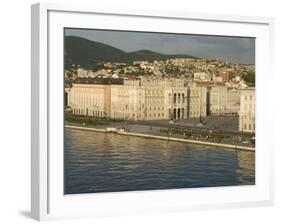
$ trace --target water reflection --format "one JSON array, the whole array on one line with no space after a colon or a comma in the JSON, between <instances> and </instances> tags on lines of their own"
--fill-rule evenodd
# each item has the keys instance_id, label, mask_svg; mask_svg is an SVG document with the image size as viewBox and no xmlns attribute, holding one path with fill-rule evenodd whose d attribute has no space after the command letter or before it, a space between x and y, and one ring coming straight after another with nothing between
<instances>
[{"instance_id":1,"label":"water reflection","mask_svg":"<svg viewBox=\"0 0 281 224\"><path fill-rule=\"evenodd\" d=\"M255 154L251 152L246 152L196 145L158 140L101 133L68 129L65 129L65 194L77 193L108 192L134 190L144 190L161 189L216 186L248 185L255 183Z\"/></svg>"}]
</instances>

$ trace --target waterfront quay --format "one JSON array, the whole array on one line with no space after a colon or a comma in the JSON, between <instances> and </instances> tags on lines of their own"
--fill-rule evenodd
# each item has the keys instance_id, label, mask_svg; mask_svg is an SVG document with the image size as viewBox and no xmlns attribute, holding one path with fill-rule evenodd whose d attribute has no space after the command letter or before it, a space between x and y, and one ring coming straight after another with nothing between
<instances>
[{"instance_id":1,"label":"waterfront quay","mask_svg":"<svg viewBox=\"0 0 281 224\"><path fill-rule=\"evenodd\" d=\"M105 132L112 132L123 135L129 135L146 138L162 139L163 140L184 142L188 143L206 145L237 149L255 151L254 133L250 133L240 132L235 130L235 125L238 126L237 122L238 118L235 116L219 117L221 118L213 117L208 117L208 119L204 119L200 122L196 119L184 120L179 123L167 120L151 121L124 121L108 119L97 119L80 116L79 117L75 116L75 120L72 116L66 116L65 127L83 130Z\"/></svg>"}]
</instances>

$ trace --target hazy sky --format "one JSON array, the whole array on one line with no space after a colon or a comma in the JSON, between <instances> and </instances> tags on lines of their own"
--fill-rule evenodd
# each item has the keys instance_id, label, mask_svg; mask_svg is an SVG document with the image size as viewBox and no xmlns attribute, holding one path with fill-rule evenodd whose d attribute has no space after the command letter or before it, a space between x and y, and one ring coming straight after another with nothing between
<instances>
[{"instance_id":1,"label":"hazy sky","mask_svg":"<svg viewBox=\"0 0 281 224\"><path fill-rule=\"evenodd\" d=\"M113 31L94 30L82 29L71 29L67 28L65 31L65 35L70 35L82 37L113 46L127 52L145 49L167 54L185 54L205 58L221 58L230 61L234 63L253 64L255 63L255 38L236 37L206 36L198 35L176 34L151 33L139 32Z\"/></svg>"}]
</instances>

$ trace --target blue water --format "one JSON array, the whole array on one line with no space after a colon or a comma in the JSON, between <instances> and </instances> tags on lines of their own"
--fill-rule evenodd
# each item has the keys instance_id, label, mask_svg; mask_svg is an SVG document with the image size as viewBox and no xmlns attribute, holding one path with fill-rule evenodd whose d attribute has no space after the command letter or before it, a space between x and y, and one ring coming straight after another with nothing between
<instances>
[{"instance_id":1,"label":"blue water","mask_svg":"<svg viewBox=\"0 0 281 224\"><path fill-rule=\"evenodd\" d=\"M167 141L125 136L114 134L65 129L65 156L64 166L65 170L64 185L65 194L126 191L137 190L172 189L181 188L201 187L224 186L249 185L255 184L255 152L250 152L240 151L182 143Z\"/></svg>"}]
</instances>

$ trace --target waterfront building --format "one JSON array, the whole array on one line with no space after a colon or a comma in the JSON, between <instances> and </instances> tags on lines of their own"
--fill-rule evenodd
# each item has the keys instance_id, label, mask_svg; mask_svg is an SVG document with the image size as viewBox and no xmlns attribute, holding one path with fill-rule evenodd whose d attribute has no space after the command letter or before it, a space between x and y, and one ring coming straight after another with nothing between
<instances>
[{"instance_id":1,"label":"waterfront building","mask_svg":"<svg viewBox=\"0 0 281 224\"><path fill-rule=\"evenodd\" d=\"M77 78L73 84L71 91L68 91L68 104L72 109L73 114L89 116L104 117L109 117L111 108L111 85L118 85L116 84L123 85L123 79L116 79L94 78Z\"/></svg>"},{"instance_id":2,"label":"waterfront building","mask_svg":"<svg viewBox=\"0 0 281 224\"><path fill-rule=\"evenodd\" d=\"M209 99L209 106L208 111L209 111L211 115L219 115L234 114L238 114L240 106L240 89L230 88L229 88L225 86L214 86L210 88Z\"/></svg>"},{"instance_id":3,"label":"waterfront building","mask_svg":"<svg viewBox=\"0 0 281 224\"><path fill-rule=\"evenodd\" d=\"M194 84L188 87L188 111L188 116L189 118L204 117L207 115L207 87L203 87L197 86Z\"/></svg>"},{"instance_id":4,"label":"waterfront building","mask_svg":"<svg viewBox=\"0 0 281 224\"><path fill-rule=\"evenodd\" d=\"M241 102L239 116L239 131L248 132L255 132L255 88L247 88L249 89L245 89L241 90Z\"/></svg>"},{"instance_id":5,"label":"waterfront building","mask_svg":"<svg viewBox=\"0 0 281 224\"><path fill-rule=\"evenodd\" d=\"M160 79L142 79L141 81L141 85L145 90L145 119L147 120L151 120L168 119L168 117L165 105L165 81Z\"/></svg>"},{"instance_id":6,"label":"waterfront building","mask_svg":"<svg viewBox=\"0 0 281 224\"><path fill-rule=\"evenodd\" d=\"M112 104L111 113L112 117L116 118L140 120L150 120L173 119L183 119L187 118L187 89L184 85L184 81L177 79L158 79L136 78L132 78L124 81L124 85L120 85L112 86ZM134 108L126 111L122 108ZM119 111L114 111L119 107Z\"/></svg>"},{"instance_id":7,"label":"waterfront building","mask_svg":"<svg viewBox=\"0 0 281 224\"><path fill-rule=\"evenodd\" d=\"M209 110L211 115L222 115L225 113L227 102L227 87L223 86L213 86L212 88L211 86L209 98L210 102L209 104L210 108Z\"/></svg>"},{"instance_id":8,"label":"waterfront building","mask_svg":"<svg viewBox=\"0 0 281 224\"><path fill-rule=\"evenodd\" d=\"M164 106L166 115L167 118L173 120L184 119L188 118L188 89L185 85L185 81L177 79L171 79L165 81L165 102Z\"/></svg>"},{"instance_id":9,"label":"waterfront building","mask_svg":"<svg viewBox=\"0 0 281 224\"><path fill-rule=\"evenodd\" d=\"M108 116L110 112L110 86L106 85L100 85L96 84L94 89L92 84L75 84L74 82L71 92L69 92L69 98L68 96L69 101L68 105L72 108L73 114L89 116L104 117Z\"/></svg>"},{"instance_id":10,"label":"waterfront building","mask_svg":"<svg viewBox=\"0 0 281 224\"><path fill-rule=\"evenodd\" d=\"M225 109L225 114L238 114L240 109L240 103L241 91L240 89L232 88L227 88L227 93L226 97L227 97L226 103L227 102Z\"/></svg>"},{"instance_id":11,"label":"waterfront building","mask_svg":"<svg viewBox=\"0 0 281 224\"><path fill-rule=\"evenodd\" d=\"M110 117L113 118L129 120L144 120L145 118L145 91L144 87L139 86L127 85L112 85L111 87L110 85L111 91L111 103L110 101L111 110Z\"/></svg>"},{"instance_id":12,"label":"waterfront building","mask_svg":"<svg viewBox=\"0 0 281 224\"><path fill-rule=\"evenodd\" d=\"M206 116L207 101L206 103L207 87L198 87L196 84L188 86L185 80L177 79L158 79L136 78L130 78L125 80L116 78L84 78L76 80L68 94L68 104L72 109L73 114L101 117L109 117L118 119L139 120L154 120L171 119L175 120L182 119L186 119L190 117L202 117Z\"/></svg>"}]
</instances>

